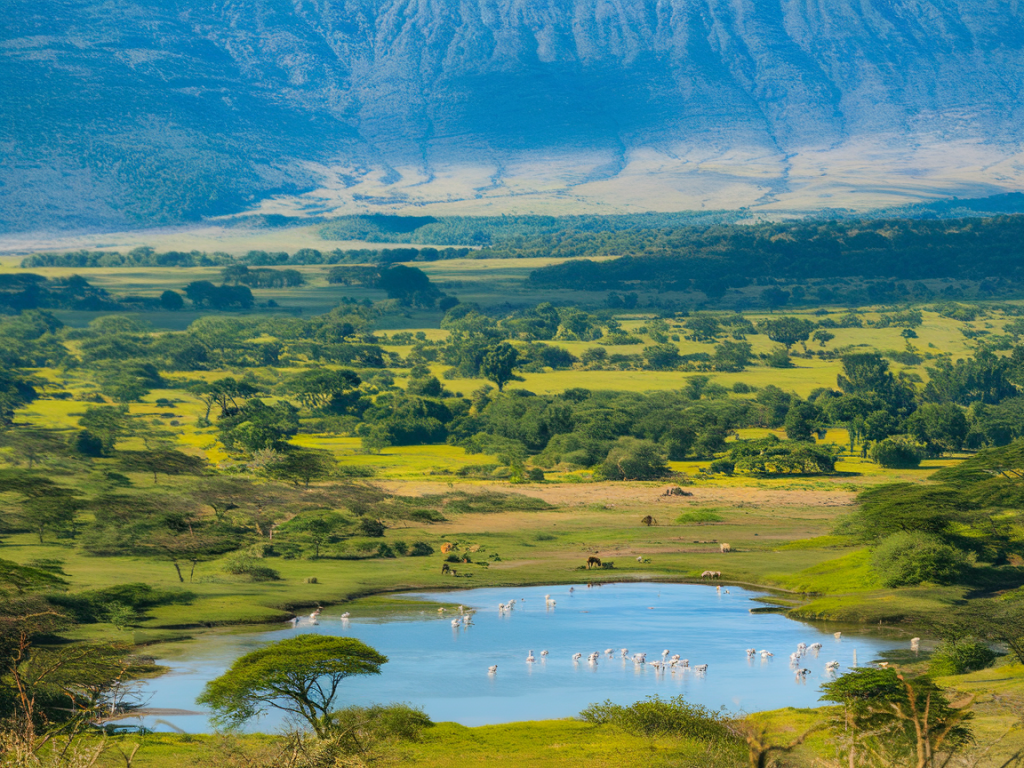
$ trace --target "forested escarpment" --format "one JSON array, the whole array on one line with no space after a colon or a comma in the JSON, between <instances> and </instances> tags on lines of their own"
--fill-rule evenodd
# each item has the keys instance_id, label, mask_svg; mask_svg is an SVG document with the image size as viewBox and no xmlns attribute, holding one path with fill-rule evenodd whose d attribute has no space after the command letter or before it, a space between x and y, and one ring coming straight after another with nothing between
<instances>
[{"instance_id":1,"label":"forested escarpment","mask_svg":"<svg viewBox=\"0 0 1024 768\"><path fill-rule=\"evenodd\" d=\"M619 259L604 262L572 261L541 268L531 274L531 282L538 286L560 286L586 290L620 288L629 284L670 289L695 284L743 285L756 278L803 279L845 277L861 277L912 280L947 277L966 279L996 278L1020 281L1022 273L1020 238L1024 235L1024 216L1011 216L988 219L933 221L807 222L627 233L616 236L567 235L564 246L552 237L546 250L551 256L622 255ZM543 246L539 243L521 250L539 256Z\"/></svg>"}]
</instances>

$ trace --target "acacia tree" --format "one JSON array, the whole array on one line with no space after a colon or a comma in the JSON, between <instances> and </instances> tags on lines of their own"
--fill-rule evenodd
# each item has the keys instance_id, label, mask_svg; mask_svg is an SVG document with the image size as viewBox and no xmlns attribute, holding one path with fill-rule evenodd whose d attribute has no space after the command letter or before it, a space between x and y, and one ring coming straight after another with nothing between
<instances>
[{"instance_id":1,"label":"acacia tree","mask_svg":"<svg viewBox=\"0 0 1024 768\"><path fill-rule=\"evenodd\" d=\"M278 709L305 720L320 739L331 734L332 714L342 681L349 676L379 674L380 668L389 659L356 639L307 634L266 646L237 659L225 674L209 682L197 701L210 707L214 712L214 722L225 727L238 727L270 708Z\"/></svg>"},{"instance_id":2,"label":"acacia tree","mask_svg":"<svg viewBox=\"0 0 1024 768\"><path fill-rule=\"evenodd\" d=\"M40 543L43 543L46 532L69 529L73 527L75 515L84 506L77 491L57 484L51 480L38 474L21 470L14 470L0 473L0 493L18 494L18 510L15 516L21 525L37 533Z\"/></svg>"},{"instance_id":3,"label":"acacia tree","mask_svg":"<svg viewBox=\"0 0 1024 768\"><path fill-rule=\"evenodd\" d=\"M362 382L356 373L348 369L334 370L319 368L300 372L287 381L288 390L296 394L298 400L305 407L311 410L324 410L330 407L333 402L349 391L357 388Z\"/></svg>"},{"instance_id":4,"label":"acacia tree","mask_svg":"<svg viewBox=\"0 0 1024 768\"><path fill-rule=\"evenodd\" d=\"M131 472L146 472L152 474L154 485L158 481L158 472L170 475L202 475L207 468L207 462L201 458L189 455L173 449L165 450L139 451L130 451L122 452L119 457L119 465L123 470Z\"/></svg>"}]
</instances>

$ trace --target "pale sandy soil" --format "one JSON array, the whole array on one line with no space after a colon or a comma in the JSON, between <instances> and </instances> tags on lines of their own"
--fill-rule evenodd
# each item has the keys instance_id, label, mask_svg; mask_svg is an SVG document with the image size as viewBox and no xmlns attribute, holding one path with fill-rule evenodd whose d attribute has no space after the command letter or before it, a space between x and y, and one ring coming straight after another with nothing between
<instances>
[{"instance_id":1,"label":"pale sandy soil","mask_svg":"<svg viewBox=\"0 0 1024 768\"><path fill-rule=\"evenodd\" d=\"M634 507L657 505L678 508L713 506L796 507L846 507L855 504L855 493L841 490L769 490L753 487L691 487L684 489L694 495L687 497L661 495L668 485L650 485L623 483L516 485L505 483L480 483L456 486L456 490L472 493L486 492L513 493L539 498L557 506L604 504L609 507L621 506ZM374 484L390 493L403 496L419 496L443 493L447 489L432 482L402 481L381 481Z\"/></svg>"}]
</instances>

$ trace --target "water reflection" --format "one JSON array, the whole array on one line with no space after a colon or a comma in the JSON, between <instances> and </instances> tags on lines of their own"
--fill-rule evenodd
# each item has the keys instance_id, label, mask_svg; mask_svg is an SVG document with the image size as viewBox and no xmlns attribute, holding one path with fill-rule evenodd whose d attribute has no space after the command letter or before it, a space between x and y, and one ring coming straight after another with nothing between
<instances>
[{"instance_id":1,"label":"water reflection","mask_svg":"<svg viewBox=\"0 0 1024 768\"><path fill-rule=\"evenodd\" d=\"M437 612L434 608L387 618L361 618L357 611L343 619L340 609L326 608L313 623L307 616L279 631L213 637L200 644L188 660L164 662L172 673L146 683L148 707L166 709L196 710L195 699L206 682L221 673L236 657L268 642L307 632L356 637L390 657L380 676L345 680L342 703L403 701L422 706L435 721L453 720L468 725L572 716L592 702L608 699L626 704L652 694L671 696L682 693L688 700L714 708L751 711L789 706L816 706L819 685L833 674L826 665L838 661L839 673L856 663L856 653L865 660L903 643L867 635L833 636L833 627L805 625L776 614L750 613L756 593L736 588L719 591L708 586L640 583L606 585L599 589L556 587L478 589L457 594L464 611ZM205 716L161 716L164 721L191 733L211 730ZM253 730L274 730L282 722L271 715L253 725ZM807 647L791 666L786 661L802 642ZM436 602L439 595L420 593L412 596ZM532 648L536 649L534 662L525 661Z\"/></svg>"}]
</instances>

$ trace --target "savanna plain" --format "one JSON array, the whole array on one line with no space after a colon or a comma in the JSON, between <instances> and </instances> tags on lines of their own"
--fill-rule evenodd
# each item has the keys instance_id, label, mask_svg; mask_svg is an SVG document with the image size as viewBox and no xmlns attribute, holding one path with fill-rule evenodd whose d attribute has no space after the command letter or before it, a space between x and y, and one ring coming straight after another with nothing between
<instances>
[{"instance_id":1,"label":"savanna plain","mask_svg":"<svg viewBox=\"0 0 1024 768\"><path fill-rule=\"evenodd\" d=\"M1024 283L1001 266L1018 216L913 222L731 224L619 241L627 229L551 230L551 220L473 224L494 236L483 248L459 237L464 220L349 217L316 226L250 221L243 236L185 252L141 247L0 257L0 634L4 764L14 766L319 766L488 764L546 766L1013 766L1024 753L1024 343ZM758 608L836 632L870 630L899 648L830 675L814 708L742 712L704 708L679 696L600 702L563 719L466 727L396 701L357 707L346 700L346 678L387 673L388 660L358 640L308 632L258 647L210 682L195 707L214 714L216 733L154 732L131 725L146 708L137 681L160 685L161 659L182 659L215 638L316 622L320 615L387 616L411 610L405 592L436 591L422 609L461 623L459 591L474 588L596 584L639 581L754 589ZM747 231L769 244L796 243L789 274L750 265ZM879 238L905 245L912 275L886 269ZM258 734L258 712L289 711L293 727ZM965 257L964 231L979 237L977 258ZM835 276L822 252L846 260Z\"/></svg>"}]
</instances>

